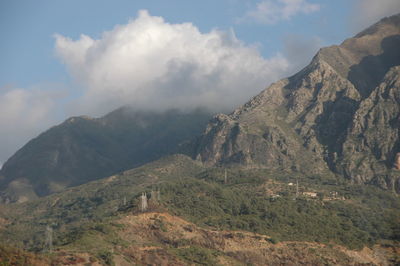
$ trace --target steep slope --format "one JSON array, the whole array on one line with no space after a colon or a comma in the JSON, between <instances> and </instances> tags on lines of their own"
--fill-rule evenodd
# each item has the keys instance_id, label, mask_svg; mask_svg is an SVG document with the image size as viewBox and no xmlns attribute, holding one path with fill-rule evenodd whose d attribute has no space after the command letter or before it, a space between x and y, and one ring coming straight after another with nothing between
<instances>
[{"instance_id":1,"label":"steep slope","mask_svg":"<svg viewBox=\"0 0 400 266\"><path fill-rule=\"evenodd\" d=\"M372 176L372 181L385 188L399 191L400 187L400 170L393 169L396 155L400 150L400 66L392 68L387 74L379 86L372 92L370 96L361 102L350 128L346 140L343 145L343 154L336 163L337 167L337 171L343 173L345 176L354 178L360 182L368 182Z\"/></svg>"},{"instance_id":2,"label":"steep slope","mask_svg":"<svg viewBox=\"0 0 400 266\"><path fill-rule=\"evenodd\" d=\"M200 110L185 113L173 110L163 113L134 111L126 107L117 110L101 118L95 119L84 117L74 117L67 120L63 123L50 129L28 143L22 148L5 163L0 173L0 187L3 192L2 196L4 200L8 199L21 201L63 190L67 187L74 186L96 179L108 176L114 173L134 167L159 158L164 155L176 152L180 143L187 141L195 135L199 135L211 116L208 112Z\"/></svg>"},{"instance_id":3,"label":"steep slope","mask_svg":"<svg viewBox=\"0 0 400 266\"><path fill-rule=\"evenodd\" d=\"M261 167L314 174L325 175L332 173L344 175L354 181L363 183L374 182L384 187L390 187L400 192L400 187L392 184L398 184L399 176L398 172L390 173L395 155L399 150L398 122L399 113L398 82L399 74L396 66L400 64L400 14L382 20L354 37L345 41L340 45L321 49L308 66L295 75L273 84L247 103L228 115L217 115L209 124L203 135L197 140L192 156L208 165L225 165L240 164L250 167ZM367 118L373 111L375 116L383 116L381 120ZM357 131L369 132L375 128L376 133L364 135ZM358 138L358 144L351 144L350 139ZM373 158L369 160L365 160L360 164L360 157ZM350 145L358 151L348 152ZM369 147L371 141L379 144Z\"/></svg>"}]
</instances>

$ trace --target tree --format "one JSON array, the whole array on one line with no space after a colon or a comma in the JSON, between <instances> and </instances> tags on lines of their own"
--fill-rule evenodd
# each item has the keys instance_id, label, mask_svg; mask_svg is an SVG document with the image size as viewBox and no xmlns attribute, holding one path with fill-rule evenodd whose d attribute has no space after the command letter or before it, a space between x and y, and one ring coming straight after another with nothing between
<instances>
[{"instance_id":1,"label":"tree","mask_svg":"<svg viewBox=\"0 0 400 266\"><path fill-rule=\"evenodd\" d=\"M324 198L324 193L322 192L318 192L317 195L318 199L322 201Z\"/></svg>"}]
</instances>

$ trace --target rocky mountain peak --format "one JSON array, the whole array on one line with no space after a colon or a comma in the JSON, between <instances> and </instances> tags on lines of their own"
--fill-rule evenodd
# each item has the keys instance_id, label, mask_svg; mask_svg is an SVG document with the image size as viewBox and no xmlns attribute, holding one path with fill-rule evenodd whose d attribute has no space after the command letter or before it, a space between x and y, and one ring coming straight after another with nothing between
<instances>
[{"instance_id":1,"label":"rocky mountain peak","mask_svg":"<svg viewBox=\"0 0 400 266\"><path fill-rule=\"evenodd\" d=\"M391 170L395 160L395 154L400 151L399 128L400 85L399 81L400 49L400 14L382 20L354 37L346 40L340 45L323 48L318 52L309 65L293 76L276 82L229 115L218 115L211 121L203 135L198 139L194 157L209 165L221 165L240 164L250 167L262 167L292 171L339 174L359 183L375 183L385 188L400 191L400 176Z\"/></svg>"},{"instance_id":2,"label":"rocky mountain peak","mask_svg":"<svg viewBox=\"0 0 400 266\"><path fill-rule=\"evenodd\" d=\"M362 37L366 35L380 34L384 34L385 32L394 30L395 32L400 26L400 14L399 14L388 17L383 18L378 22L364 30L357 34L355 37L358 38Z\"/></svg>"},{"instance_id":3,"label":"rocky mountain peak","mask_svg":"<svg viewBox=\"0 0 400 266\"><path fill-rule=\"evenodd\" d=\"M383 19L379 22L368 28L355 36L344 41L341 45L324 48L319 51L314 60L323 60L333 67L342 77L348 79L357 89L363 97L368 97L372 89L376 87L390 68L398 64L400 60L400 14L387 18Z\"/></svg>"}]
</instances>

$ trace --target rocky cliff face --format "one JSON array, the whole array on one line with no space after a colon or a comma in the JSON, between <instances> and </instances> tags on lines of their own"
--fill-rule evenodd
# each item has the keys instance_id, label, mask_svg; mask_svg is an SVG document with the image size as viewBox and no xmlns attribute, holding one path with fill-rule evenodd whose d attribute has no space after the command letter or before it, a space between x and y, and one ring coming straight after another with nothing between
<instances>
[{"instance_id":1,"label":"rocky cliff face","mask_svg":"<svg viewBox=\"0 0 400 266\"><path fill-rule=\"evenodd\" d=\"M330 173L340 174L358 183L374 183L386 188L400 192L399 171L393 170L396 152L400 152L399 129L400 79L400 14L383 20L339 45L321 49L308 66L293 76L273 84L247 103L228 115L217 115L209 124L205 132L197 141L194 157L208 165L217 165L242 164L248 167L264 167L274 169L283 169L308 173Z\"/></svg>"},{"instance_id":2,"label":"rocky cliff face","mask_svg":"<svg viewBox=\"0 0 400 266\"><path fill-rule=\"evenodd\" d=\"M4 165L0 172L0 201L24 201L64 190L65 188L82 184L117 173L124 170L136 167L165 155L177 152L180 143L188 141L194 136L200 134L211 116L208 112L200 110L185 113L173 110L162 113L133 111L128 106L117 110L101 118L95 119L87 117L74 117L67 120L63 123L50 129L28 143L11 157Z\"/></svg>"},{"instance_id":3,"label":"rocky cliff face","mask_svg":"<svg viewBox=\"0 0 400 266\"><path fill-rule=\"evenodd\" d=\"M394 166L396 163L396 155L400 150L400 137L399 133L400 125L400 65L390 69L378 87L373 90L369 97L360 102L359 107L354 116L345 141L342 146L342 155L336 162L337 170L345 176L353 179L358 182L374 182L385 188L395 189L399 192L400 184L400 173Z\"/></svg>"}]
</instances>

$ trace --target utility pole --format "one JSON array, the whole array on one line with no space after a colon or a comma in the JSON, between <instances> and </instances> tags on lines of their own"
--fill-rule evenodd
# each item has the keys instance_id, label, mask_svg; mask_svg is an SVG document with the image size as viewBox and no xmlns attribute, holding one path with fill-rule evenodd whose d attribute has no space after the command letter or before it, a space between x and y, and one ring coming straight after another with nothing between
<instances>
[{"instance_id":1,"label":"utility pole","mask_svg":"<svg viewBox=\"0 0 400 266\"><path fill-rule=\"evenodd\" d=\"M46 227L45 238L45 250L49 252L50 254L53 250L53 228L52 230L51 226L47 225Z\"/></svg>"},{"instance_id":2,"label":"utility pole","mask_svg":"<svg viewBox=\"0 0 400 266\"><path fill-rule=\"evenodd\" d=\"M142 212L146 211L148 206L147 201L147 197L146 192L142 192L141 199L141 210Z\"/></svg>"},{"instance_id":3,"label":"utility pole","mask_svg":"<svg viewBox=\"0 0 400 266\"><path fill-rule=\"evenodd\" d=\"M224 177L224 184L227 184L227 171L225 168Z\"/></svg>"}]
</instances>

